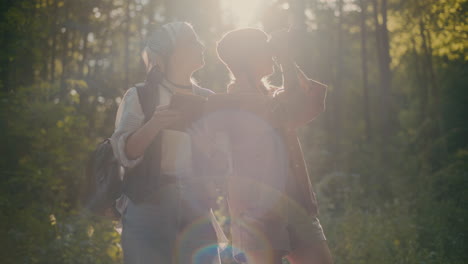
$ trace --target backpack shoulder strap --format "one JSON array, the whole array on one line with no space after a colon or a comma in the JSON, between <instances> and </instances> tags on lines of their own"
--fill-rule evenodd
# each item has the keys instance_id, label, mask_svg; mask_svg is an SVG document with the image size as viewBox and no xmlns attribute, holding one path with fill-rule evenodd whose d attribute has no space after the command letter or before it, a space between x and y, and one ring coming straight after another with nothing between
<instances>
[{"instance_id":1,"label":"backpack shoulder strap","mask_svg":"<svg viewBox=\"0 0 468 264\"><path fill-rule=\"evenodd\" d=\"M151 118L156 108L157 101L158 103L159 101L159 93L158 89L155 89L151 87L145 83L140 83L135 85L137 92L140 104L145 117L145 124Z\"/></svg>"},{"instance_id":2,"label":"backpack shoulder strap","mask_svg":"<svg viewBox=\"0 0 468 264\"><path fill-rule=\"evenodd\" d=\"M159 85L164 77L164 73L160 71L158 67L153 67L147 75L144 84L137 84L136 87L141 107L143 112L145 116L145 124L151 118L156 108L156 104L159 103Z\"/></svg>"}]
</instances>

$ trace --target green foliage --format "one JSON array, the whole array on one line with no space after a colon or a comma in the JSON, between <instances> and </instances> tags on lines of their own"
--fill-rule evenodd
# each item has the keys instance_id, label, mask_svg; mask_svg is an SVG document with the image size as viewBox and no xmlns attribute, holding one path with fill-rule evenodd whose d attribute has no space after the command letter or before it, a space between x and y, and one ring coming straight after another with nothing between
<instances>
[{"instance_id":1,"label":"green foliage","mask_svg":"<svg viewBox=\"0 0 468 264\"><path fill-rule=\"evenodd\" d=\"M58 88L45 83L37 86L16 89L15 93L1 96L2 107L2 120L6 120L4 129L1 136L5 139L0 166L2 173L0 188L0 203L3 211L0 217L1 255L2 263L115 263L121 254L118 243L119 239L111 223L104 223L93 221L80 210L78 205L80 194L84 181L83 172L88 153L93 148L95 141L86 137L88 125L85 117L76 112L75 106L52 99Z\"/></svg>"}]
</instances>

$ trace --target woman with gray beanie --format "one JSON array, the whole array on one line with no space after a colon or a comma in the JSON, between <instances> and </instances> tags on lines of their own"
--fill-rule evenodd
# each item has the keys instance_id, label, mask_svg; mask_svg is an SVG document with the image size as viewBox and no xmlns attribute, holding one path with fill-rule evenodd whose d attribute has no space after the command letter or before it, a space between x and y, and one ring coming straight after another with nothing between
<instances>
[{"instance_id":1,"label":"woman with gray beanie","mask_svg":"<svg viewBox=\"0 0 468 264\"><path fill-rule=\"evenodd\" d=\"M198 86L192 82L192 74L204 66L204 47L191 26L184 22L172 22L164 25L150 34L142 54L147 70L147 79L144 85L130 88L124 96L117 113L114 132L111 139L115 155L127 172L124 181L124 193L129 199L122 217L122 244L125 264L168 263L219 263L216 233L211 221L213 217L210 207L213 203L212 189L203 189L208 186L206 178L207 172L196 164L205 164L200 159L208 159L210 155L198 148L188 130L175 129L184 119L184 113L168 107L174 95L197 95L206 97L214 92ZM153 104L156 108L149 114L145 112L145 104Z\"/></svg>"}]
</instances>

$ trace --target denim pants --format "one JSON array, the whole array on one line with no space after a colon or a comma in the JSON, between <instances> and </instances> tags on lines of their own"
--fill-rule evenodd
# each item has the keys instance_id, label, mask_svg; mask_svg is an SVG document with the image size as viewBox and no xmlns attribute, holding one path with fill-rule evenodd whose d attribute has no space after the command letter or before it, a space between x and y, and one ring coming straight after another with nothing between
<instances>
[{"instance_id":1,"label":"denim pants","mask_svg":"<svg viewBox=\"0 0 468 264\"><path fill-rule=\"evenodd\" d=\"M209 210L197 202L197 194L192 189L189 183L182 184L178 182L168 184L158 189L147 202L135 204L130 201L122 218L123 229L122 234L122 244L125 264L199 264L220 264L216 235L210 220Z\"/></svg>"}]
</instances>

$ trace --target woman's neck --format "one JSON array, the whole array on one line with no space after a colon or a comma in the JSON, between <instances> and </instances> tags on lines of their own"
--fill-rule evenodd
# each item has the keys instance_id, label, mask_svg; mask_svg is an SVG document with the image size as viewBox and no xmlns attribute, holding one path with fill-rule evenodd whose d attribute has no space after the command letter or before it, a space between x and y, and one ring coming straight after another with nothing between
<instances>
[{"instance_id":1,"label":"woman's neck","mask_svg":"<svg viewBox=\"0 0 468 264\"><path fill-rule=\"evenodd\" d=\"M192 73L184 72L176 69L172 69L172 68L173 67L169 68L166 74L166 77L168 81L177 86L191 86L192 84L191 79Z\"/></svg>"}]
</instances>

